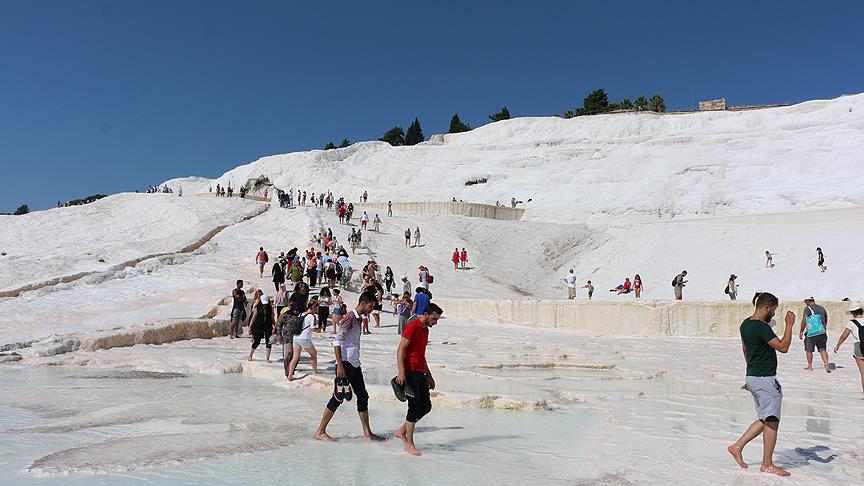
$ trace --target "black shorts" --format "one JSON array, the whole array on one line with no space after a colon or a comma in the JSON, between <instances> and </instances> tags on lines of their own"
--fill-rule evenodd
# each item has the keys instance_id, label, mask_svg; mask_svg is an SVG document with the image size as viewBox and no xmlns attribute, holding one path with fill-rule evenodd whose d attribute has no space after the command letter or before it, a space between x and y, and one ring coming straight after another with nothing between
<instances>
[{"instance_id":1,"label":"black shorts","mask_svg":"<svg viewBox=\"0 0 864 486\"><path fill-rule=\"evenodd\" d=\"M414 423L418 421L431 411L432 407L427 376L422 373L409 372L406 377L408 382L414 393L414 397L408 397L408 411L406 417L406 421Z\"/></svg>"},{"instance_id":2,"label":"black shorts","mask_svg":"<svg viewBox=\"0 0 864 486\"><path fill-rule=\"evenodd\" d=\"M270 339L272 335L272 327L269 326L264 329L252 329L253 341L252 345L252 349L257 349L260 344L261 340L264 339L266 348L268 349L272 348L272 344L270 343Z\"/></svg>"},{"instance_id":3,"label":"black shorts","mask_svg":"<svg viewBox=\"0 0 864 486\"><path fill-rule=\"evenodd\" d=\"M804 343L805 345L805 351L811 353L817 350L820 352L825 352L827 348L827 342L828 340L827 333L823 333L815 336L809 337L805 337Z\"/></svg>"}]
</instances>

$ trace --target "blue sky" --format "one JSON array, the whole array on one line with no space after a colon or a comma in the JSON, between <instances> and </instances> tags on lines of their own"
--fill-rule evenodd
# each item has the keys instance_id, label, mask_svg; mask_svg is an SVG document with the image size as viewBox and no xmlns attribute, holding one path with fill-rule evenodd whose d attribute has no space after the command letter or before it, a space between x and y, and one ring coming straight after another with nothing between
<instances>
[{"instance_id":1,"label":"blue sky","mask_svg":"<svg viewBox=\"0 0 864 486\"><path fill-rule=\"evenodd\" d=\"M376 139L395 124L406 127L418 116L427 136L446 131L454 111L473 127L486 123L488 115L506 104L513 116L550 115L580 106L586 93L602 86L613 100L662 93L671 109L689 107L693 100L725 97L733 104L793 102L864 91L864 28L864 2L691 2L680 1L528 2L422 2L16 1L0 0L0 209L8 213L24 202L38 210L75 197L140 189L173 177L191 175L214 176L264 155L323 147L329 141Z\"/></svg>"}]
</instances>

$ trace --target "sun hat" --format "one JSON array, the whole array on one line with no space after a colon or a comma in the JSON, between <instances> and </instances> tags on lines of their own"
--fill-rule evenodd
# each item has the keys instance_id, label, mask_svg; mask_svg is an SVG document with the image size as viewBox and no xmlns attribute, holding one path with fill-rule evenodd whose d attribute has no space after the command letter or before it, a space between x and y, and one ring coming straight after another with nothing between
<instances>
[{"instance_id":1,"label":"sun hat","mask_svg":"<svg viewBox=\"0 0 864 486\"><path fill-rule=\"evenodd\" d=\"M854 302L849 304L849 308L848 310L850 313L855 311L864 309L864 305L863 307L861 303L854 303Z\"/></svg>"},{"instance_id":2,"label":"sun hat","mask_svg":"<svg viewBox=\"0 0 864 486\"><path fill-rule=\"evenodd\" d=\"M260 299L262 304L266 305L269 304L269 299L267 295L268 294L262 294L261 299Z\"/></svg>"}]
</instances>

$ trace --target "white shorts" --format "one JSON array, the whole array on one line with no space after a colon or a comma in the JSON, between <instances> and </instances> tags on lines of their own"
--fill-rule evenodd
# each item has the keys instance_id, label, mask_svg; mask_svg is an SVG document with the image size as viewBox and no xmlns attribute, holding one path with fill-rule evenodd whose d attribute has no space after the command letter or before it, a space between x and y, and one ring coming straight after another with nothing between
<instances>
[{"instance_id":1,"label":"white shorts","mask_svg":"<svg viewBox=\"0 0 864 486\"><path fill-rule=\"evenodd\" d=\"M304 349L314 348L314 345L311 339L305 338L294 337L293 342L293 347L298 347Z\"/></svg>"}]
</instances>

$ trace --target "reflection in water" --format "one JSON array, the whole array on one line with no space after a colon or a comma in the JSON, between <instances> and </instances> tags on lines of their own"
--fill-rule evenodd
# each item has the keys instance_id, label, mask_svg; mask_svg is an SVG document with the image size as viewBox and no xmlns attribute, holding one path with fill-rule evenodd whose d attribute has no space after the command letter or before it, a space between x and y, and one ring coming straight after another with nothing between
<instances>
[{"instance_id":1,"label":"reflection in water","mask_svg":"<svg viewBox=\"0 0 864 486\"><path fill-rule=\"evenodd\" d=\"M824 411L815 409L811 406L807 405L807 418L805 422L805 431L812 433L819 433L829 435L831 434L831 422L829 414Z\"/></svg>"}]
</instances>

